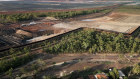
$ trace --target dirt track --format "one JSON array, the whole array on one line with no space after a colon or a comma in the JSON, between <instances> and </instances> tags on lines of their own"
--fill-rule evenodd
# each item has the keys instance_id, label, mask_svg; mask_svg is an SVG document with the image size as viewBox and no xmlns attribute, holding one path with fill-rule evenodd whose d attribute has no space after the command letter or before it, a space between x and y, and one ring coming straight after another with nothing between
<instances>
[{"instance_id":1,"label":"dirt track","mask_svg":"<svg viewBox=\"0 0 140 79\"><path fill-rule=\"evenodd\" d=\"M73 61L75 62L65 65L66 66L60 65L59 69L60 68L63 69L59 71L65 70L69 71L69 72L73 70L81 70L85 68L83 67L97 67L94 69L98 68L97 69L108 69L110 67L115 67L119 69L120 69L126 66L126 65L129 66L134 65L131 63L135 63L140 62L139 60L138 62L137 58L140 56L136 55L134 58L130 58L130 55L122 55L122 59L120 56L119 58L119 54L91 54L85 53L81 54L62 54L54 56L50 56L52 55L49 56L53 58L49 59L48 58L49 57L44 56L43 59L46 63L49 62L47 63L52 62L56 62L56 64L62 62L69 62ZM121 61L126 64L124 64L118 63ZM101 65L101 64L105 66L103 67L98 66L100 67L97 66L100 65ZM132 60L131 61L130 63L128 59ZM105 62L111 62L109 63L103 63ZM46 61L45 59L47 58L47 59ZM96 63L99 62L101 63ZM77 66L79 67L76 67Z\"/></svg>"}]
</instances>

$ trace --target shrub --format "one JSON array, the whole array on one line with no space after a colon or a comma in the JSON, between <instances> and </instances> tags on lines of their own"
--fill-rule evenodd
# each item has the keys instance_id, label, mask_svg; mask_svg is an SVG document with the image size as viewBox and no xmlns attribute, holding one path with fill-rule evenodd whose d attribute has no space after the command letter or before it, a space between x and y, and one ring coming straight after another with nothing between
<instances>
[{"instance_id":1,"label":"shrub","mask_svg":"<svg viewBox=\"0 0 140 79\"><path fill-rule=\"evenodd\" d=\"M137 74L136 75L140 74L140 65L139 64L135 64L132 70L133 74Z\"/></svg>"},{"instance_id":2,"label":"shrub","mask_svg":"<svg viewBox=\"0 0 140 79\"><path fill-rule=\"evenodd\" d=\"M112 79L117 79L114 72L112 71L110 71L109 74Z\"/></svg>"}]
</instances>

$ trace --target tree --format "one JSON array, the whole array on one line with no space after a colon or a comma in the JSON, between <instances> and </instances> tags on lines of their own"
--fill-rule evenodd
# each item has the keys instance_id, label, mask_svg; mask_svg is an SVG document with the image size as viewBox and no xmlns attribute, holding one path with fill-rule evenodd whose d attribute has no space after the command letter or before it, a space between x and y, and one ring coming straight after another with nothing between
<instances>
[{"instance_id":1,"label":"tree","mask_svg":"<svg viewBox=\"0 0 140 79\"><path fill-rule=\"evenodd\" d=\"M132 45L131 53L137 52L136 51L137 43L135 41Z\"/></svg>"},{"instance_id":2,"label":"tree","mask_svg":"<svg viewBox=\"0 0 140 79\"><path fill-rule=\"evenodd\" d=\"M112 48L111 44L108 43L107 42L105 47L107 52L112 52Z\"/></svg>"},{"instance_id":3,"label":"tree","mask_svg":"<svg viewBox=\"0 0 140 79\"><path fill-rule=\"evenodd\" d=\"M84 49L86 50L89 46L89 43L87 42L83 42L83 44L82 44Z\"/></svg>"},{"instance_id":4,"label":"tree","mask_svg":"<svg viewBox=\"0 0 140 79\"><path fill-rule=\"evenodd\" d=\"M122 53L127 53L131 51L132 52L138 52L136 53L140 52L140 39L135 39L133 42L133 38L129 38L129 39L126 38L121 34L118 35L113 33L107 33L105 32L101 33L97 31L93 30L91 30L87 29L89 30L83 30L78 32L74 32L70 34L69 34L61 39L58 40L62 40L60 42L56 44L51 47L48 47L46 50L50 52L60 53L67 52L77 52L81 53L82 52L86 52L88 51L90 53L101 52L105 53L106 52L112 52L110 53L116 52L120 53L124 52ZM64 39L69 39L67 40ZM64 40L65 40L65 42L63 41ZM130 44L129 42L130 40ZM130 45L132 46L129 46Z\"/></svg>"},{"instance_id":5,"label":"tree","mask_svg":"<svg viewBox=\"0 0 140 79\"><path fill-rule=\"evenodd\" d=\"M116 53L117 52L121 52L120 45L120 43L116 43L115 48Z\"/></svg>"}]
</instances>

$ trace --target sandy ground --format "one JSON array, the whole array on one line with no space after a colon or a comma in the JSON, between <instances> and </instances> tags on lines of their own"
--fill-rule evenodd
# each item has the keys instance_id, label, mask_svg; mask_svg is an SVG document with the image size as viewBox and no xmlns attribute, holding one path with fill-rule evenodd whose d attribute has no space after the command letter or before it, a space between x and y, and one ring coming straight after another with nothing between
<instances>
[{"instance_id":1,"label":"sandy ground","mask_svg":"<svg viewBox=\"0 0 140 79\"><path fill-rule=\"evenodd\" d=\"M119 13L114 13L110 14L110 15L98 18L90 19L84 19L80 21L74 21L68 22L64 22L53 25L53 27L60 28L71 29L75 29L81 27L85 27L94 28L98 29L109 30L117 32L126 33L130 33L134 31L134 30L140 26L140 15L127 14Z\"/></svg>"}]
</instances>

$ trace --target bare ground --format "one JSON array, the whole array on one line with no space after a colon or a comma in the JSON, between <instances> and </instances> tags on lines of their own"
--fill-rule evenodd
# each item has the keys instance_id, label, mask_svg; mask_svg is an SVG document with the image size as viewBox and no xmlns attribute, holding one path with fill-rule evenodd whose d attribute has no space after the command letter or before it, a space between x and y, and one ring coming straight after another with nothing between
<instances>
[{"instance_id":1,"label":"bare ground","mask_svg":"<svg viewBox=\"0 0 140 79\"><path fill-rule=\"evenodd\" d=\"M98 29L109 30L117 32L126 33L130 33L134 31L134 30L140 26L140 15L133 14L119 13L114 13L110 14L110 15L98 18L88 19L84 19L80 21L78 21L64 22L56 24L52 27L60 28L71 29L75 29L81 27L85 27L94 28Z\"/></svg>"},{"instance_id":2,"label":"bare ground","mask_svg":"<svg viewBox=\"0 0 140 79\"><path fill-rule=\"evenodd\" d=\"M25 65L14 70L13 75L18 75L23 78L30 78L32 79L34 77L40 79L45 75L51 75L60 77L63 72L66 72L64 73L69 74L74 71L80 70L84 70L88 68L92 68L94 70L101 69L107 69L113 67L115 67L119 69L130 66L134 66L133 65L140 62L140 55L136 54L131 57L129 57L133 55L127 54L91 54L87 53L77 54L58 54L60 55L52 54L40 53L40 57L29 63ZM5 75L5 77L3 74L2 78L7 78L9 77Z\"/></svg>"}]
</instances>

